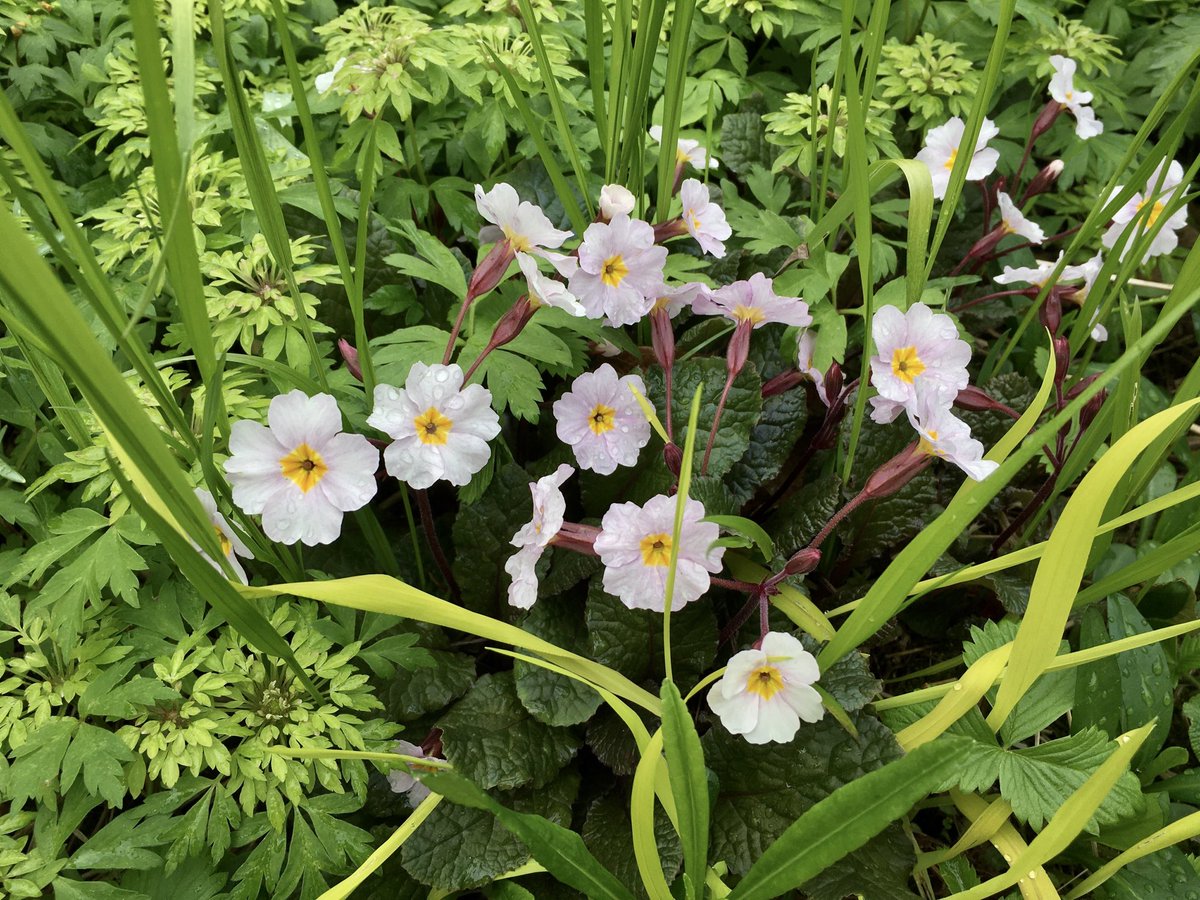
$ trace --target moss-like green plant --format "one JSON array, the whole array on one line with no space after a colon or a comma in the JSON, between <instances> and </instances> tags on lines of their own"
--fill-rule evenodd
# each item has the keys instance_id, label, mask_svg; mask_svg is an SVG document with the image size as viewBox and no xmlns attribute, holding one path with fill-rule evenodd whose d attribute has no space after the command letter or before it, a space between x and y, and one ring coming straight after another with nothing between
<instances>
[{"instance_id":1,"label":"moss-like green plant","mask_svg":"<svg viewBox=\"0 0 1200 900\"><path fill-rule=\"evenodd\" d=\"M1029 22L1020 22L1015 28L1011 46L1014 58L1032 70L1036 79L1047 78L1054 72L1048 56L1059 54L1074 59L1083 73L1108 73L1108 65L1119 55L1113 36L1096 31L1082 22L1057 13L1055 17L1056 25L1051 28L1036 27Z\"/></svg>"},{"instance_id":2,"label":"moss-like green plant","mask_svg":"<svg viewBox=\"0 0 1200 900\"><path fill-rule=\"evenodd\" d=\"M813 154L812 142L816 140L818 147L818 159L830 128L832 89L825 84L818 89L818 107L815 118L816 128L814 133L814 119L811 94L787 93L783 108L765 116L767 141L785 148L775 160L774 167L775 171L791 165L805 175L809 175ZM871 103L871 114L866 117L866 137L868 160L873 161L883 155L897 155L899 151L891 135L893 115L888 106L879 100ZM839 101L832 127L833 151L839 158L845 155L849 119L845 100L843 96Z\"/></svg>"},{"instance_id":3,"label":"moss-like green plant","mask_svg":"<svg viewBox=\"0 0 1200 900\"><path fill-rule=\"evenodd\" d=\"M966 116L980 83L980 72L974 69L971 59L962 54L963 44L942 40L931 34L925 33L916 37L912 44L903 44L893 38L883 48L879 68L880 96L895 108L910 111L910 126L916 129L939 123L950 116Z\"/></svg>"}]
</instances>

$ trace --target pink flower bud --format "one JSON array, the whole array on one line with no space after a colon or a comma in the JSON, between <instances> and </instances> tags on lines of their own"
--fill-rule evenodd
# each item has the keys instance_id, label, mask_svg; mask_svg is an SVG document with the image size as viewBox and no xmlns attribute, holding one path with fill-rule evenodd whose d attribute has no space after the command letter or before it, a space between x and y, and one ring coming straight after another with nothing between
<instances>
[{"instance_id":1,"label":"pink flower bud","mask_svg":"<svg viewBox=\"0 0 1200 900\"><path fill-rule=\"evenodd\" d=\"M1015 419L1019 419L1019 413L1006 405L995 400L980 388L969 385L958 392L953 404L960 409L979 412L991 411L1000 412Z\"/></svg>"},{"instance_id":2,"label":"pink flower bud","mask_svg":"<svg viewBox=\"0 0 1200 900\"><path fill-rule=\"evenodd\" d=\"M1031 132L1030 145L1034 142L1051 127L1063 109L1062 105L1052 99L1043 108L1036 119Z\"/></svg>"},{"instance_id":3,"label":"pink flower bud","mask_svg":"<svg viewBox=\"0 0 1200 900\"><path fill-rule=\"evenodd\" d=\"M650 314L652 344L656 359L664 371L672 368L675 360L675 341L670 316L665 307L656 306Z\"/></svg>"},{"instance_id":4,"label":"pink flower bud","mask_svg":"<svg viewBox=\"0 0 1200 900\"><path fill-rule=\"evenodd\" d=\"M1056 384L1062 384L1065 380L1067 376L1071 359L1070 341L1064 337L1055 337L1053 344L1056 370L1055 371L1055 380Z\"/></svg>"},{"instance_id":5,"label":"pink flower bud","mask_svg":"<svg viewBox=\"0 0 1200 900\"><path fill-rule=\"evenodd\" d=\"M466 298L467 303L489 292L497 286L503 278L509 266L515 258L515 252L510 242L506 239L496 243L472 274L468 286Z\"/></svg>"},{"instance_id":6,"label":"pink flower bud","mask_svg":"<svg viewBox=\"0 0 1200 900\"><path fill-rule=\"evenodd\" d=\"M619 184L609 184L602 187L600 194L599 205L601 221L607 222L615 216L622 214L631 215L636 204L636 199L631 191Z\"/></svg>"},{"instance_id":7,"label":"pink flower bud","mask_svg":"<svg viewBox=\"0 0 1200 900\"><path fill-rule=\"evenodd\" d=\"M820 549L810 548L804 548L795 553L788 561L784 568L783 573L788 576L806 574L814 570L820 562L821 554Z\"/></svg>"},{"instance_id":8,"label":"pink flower bud","mask_svg":"<svg viewBox=\"0 0 1200 900\"><path fill-rule=\"evenodd\" d=\"M727 370L731 377L735 377L744 367L747 360L751 333L753 326L752 322L746 318L738 322L730 341L727 352Z\"/></svg>"},{"instance_id":9,"label":"pink flower bud","mask_svg":"<svg viewBox=\"0 0 1200 900\"><path fill-rule=\"evenodd\" d=\"M680 217L662 222L654 226L654 240L656 244L661 243L668 239L680 236L688 233L686 225Z\"/></svg>"},{"instance_id":10,"label":"pink flower bud","mask_svg":"<svg viewBox=\"0 0 1200 900\"><path fill-rule=\"evenodd\" d=\"M761 393L764 398L784 393L802 383L806 378L805 374L797 370L793 369L784 372L772 378L763 384Z\"/></svg>"},{"instance_id":11,"label":"pink flower bud","mask_svg":"<svg viewBox=\"0 0 1200 900\"><path fill-rule=\"evenodd\" d=\"M672 441L664 445L663 454L665 464L668 470L676 479L680 474L683 458L683 452L681 448Z\"/></svg>"},{"instance_id":12,"label":"pink flower bud","mask_svg":"<svg viewBox=\"0 0 1200 900\"><path fill-rule=\"evenodd\" d=\"M869 477L861 493L866 500L875 500L884 498L895 494L911 481L914 477L930 465L933 459L931 455L919 451L917 443L912 443L894 457L883 464Z\"/></svg>"},{"instance_id":13,"label":"pink flower bud","mask_svg":"<svg viewBox=\"0 0 1200 900\"><path fill-rule=\"evenodd\" d=\"M1102 390L1086 402L1080 412L1079 417L1079 427L1081 431L1089 427L1099 413L1107 397L1107 391Z\"/></svg>"},{"instance_id":14,"label":"pink flower bud","mask_svg":"<svg viewBox=\"0 0 1200 900\"><path fill-rule=\"evenodd\" d=\"M1022 204L1030 198L1047 191L1056 183L1064 168L1064 162L1060 159L1053 161L1040 170L1031 181L1022 199Z\"/></svg>"},{"instance_id":15,"label":"pink flower bud","mask_svg":"<svg viewBox=\"0 0 1200 900\"><path fill-rule=\"evenodd\" d=\"M358 352L354 346L344 339L338 339L338 348L347 368L356 379L361 382L363 379Z\"/></svg>"},{"instance_id":16,"label":"pink flower bud","mask_svg":"<svg viewBox=\"0 0 1200 900\"><path fill-rule=\"evenodd\" d=\"M1039 315L1042 322L1052 335L1056 335L1061 324L1062 315L1061 298L1063 292L1055 287L1051 287L1039 311Z\"/></svg>"}]
</instances>

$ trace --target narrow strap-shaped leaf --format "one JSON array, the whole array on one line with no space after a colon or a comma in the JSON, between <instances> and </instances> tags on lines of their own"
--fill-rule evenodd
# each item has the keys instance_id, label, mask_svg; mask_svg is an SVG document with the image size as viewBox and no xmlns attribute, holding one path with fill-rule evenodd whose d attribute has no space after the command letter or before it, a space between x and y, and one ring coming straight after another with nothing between
<instances>
[{"instance_id":1,"label":"narrow strap-shaped leaf","mask_svg":"<svg viewBox=\"0 0 1200 900\"><path fill-rule=\"evenodd\" d=\"M663 706L662 730L667 769L678 816L685 870L693 897L698 897L706 876L710 808L708 787L702 747L691 716L676 686L671 681L664 681L660 695Z\"/></svg>"},{"instance_id":2,"label":"narrow strap-shaped leaf","mask_svg":"<svg viewBox=\"0 0 1200 900\"><path fill-rule=\"evenodd\" d=\"M1127 865L1150 854L1200 835L1200 811L1183 817L1150 835L1112 859L1075 887L1066 896L1065 900L1077 900L1091 895L1093 891Z\"/></svg>"},{"instance_id":3,"label":"narrow strap-shaped leaf","mask_svg":"<svg viewBox=\"0 0 1200 900\"><path fill-rule=\"evenodd\" d=\"M766 849L731 893L730 900L767 900L785 895L865 843L905 813L917 802L938 788L953 767L959 750L958 740L947 740L926 745L841 787L809 809Z\"/></svg>"},{"instance_id":4,"label":"narrow strap-shaped leaf","mask_svg":"<svg viewBox=\"0 0 1200 900\"><path fill-rule=\"evenodd\" d=\"M635 860L645 889L651 900L672 900L670 889L666 881L658 851L656 837L654 805L656 778L661 769L664 734L661 729L654 733L634 772L630 801L630 812Z\"/></svg>"},{"instance_id":5,"label":"narrow strap-shaped leaf","mask_svg":"<svg viewBox=\"0 0 1200 900\"><path fill-rule=\"evenodd\" d=\"M401 826L348 877L319 896L319 900L345 900L372 874L386 862L408 839L442 801L442 794L432 793L418 805Z\"/></svg>"},{"instance_id":6,"label":"narrow strap-shaped leaf","mask_svg":"<svg viewBox=\"0 0 1200 900\"><path fill-rule=\"evenodd\" d=\"M444 771L420 777L423 784L453 803L491 812L504 828L516 835L541 865L558 881L581 892L587 897L602 900L632 900L632 894L590 853L579 834L536 814L516 812L502 805L467 779L457 774Z\"/></svg>"},{"instance_id":7,"label":"narrow strap-shaped leaf","mask_svg":"<svg viewBox=\"0 0 1200 900\"><path fill-rule=\"evenodd\" d=\"M670 214L670 205L675 178L676 156L674 149L677 144L690 42L691 28L695 7L695 0L675 0L668 49L666 79L663 101L662 142L657 164L658 190L655 209L657 220L664 221Z\"/></svg>"}]
</instances>

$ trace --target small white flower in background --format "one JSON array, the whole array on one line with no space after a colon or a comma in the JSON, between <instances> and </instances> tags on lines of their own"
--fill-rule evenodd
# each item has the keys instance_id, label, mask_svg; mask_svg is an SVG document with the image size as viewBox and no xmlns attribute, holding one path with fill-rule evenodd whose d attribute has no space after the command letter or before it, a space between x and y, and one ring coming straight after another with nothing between
<instances>
[{"instance_id":1,"label":"small white flower in background","mask_svg":"<svg viewBox=\"0 0 1200 900\"><path fill-rule=\"evenodd\" d=\"M603 185L600 193L599 206L602 217L607 220L619 215L631 215L636 205L636 199L632 192L622 185L616 184Z\"/></svg>"},{"instance_id":2,"label":"small white flower in background","mask_svg":"<svg viewBox=\"0 0 1200 900\"><path fill-rule=\"evenodd\" d=\"M653 309L665 309L669 318L675 318L683 309L693 307L698 298L710 298L713 290L701 282L691 282L676 286L665 286L655 301Z\"/></svg>"},{"instance_id":3,"label":"small white flower in background","mask_svg":"<svg viewBox=\"0 0 1200 900\"><path fill-rule=\"evenodd\" d=\"M463 372L458 365L427 365L418 361L410 369L403 389L384 384L377 385L374 394L374 407L366 422L395 439L383 452L388 473L416 489L424 489L443 479L457 486L465 485L487 462L491 454L487 443L500 432L499 417L492 408L490 392L476 383L463 388Z\"/></svg>"},{"instance_id":4,"label":"small white flower in background","mask_svg":"<svg viewBox=\"0 0 1200 900\"><path fill-rule=\"evenodd\" d=\"M965 122L958 116L950 118L945 124L929 130L926 136L924 148L915 157L929 168L933 185L934 197L938 199L944 198L951 173L955 165L965 130ZM992 120L984 118L966 175L967 181L979 181L990 175L995 169L999 159L999 152L985 145L1000 132Z\"/></svg>"},{"instance_id":5,"label":"small white flower in background","mask_svg":"<svg viewBox=\"0 0 1200 900\"><path fill-rule=\"evenodd\" d=\"M617 597L629 608L664 612L667 576L670 568L676 505L676 497L657 495L642 506L629 502L613 504L604 515L594 546L604 566L603 584L605 591ZM712 546L719 536L719 527L714 523L701 521L706 513L700 501L688 499L685 504L671 608L674 612L706 593L710 585L710 573L719 573L725 547Z\"/></svg>"},{"instance_id":6,"label":"small white flower in background","mask_svg":"<svg viewBox=\"0 0 1200 900\"><path fill-rule=\"evenodd\" d=\"M804 327L813 323L807 304L803 299L796 297L783 297L775 294L772 280L761 273L755 273L749 279L732 283L695 298L692 305L696 313L706 315L722 315L736 324L748 321L755 330L767 324L776 323Z\"/></svg>"},{"instance_id":7,"label":"small white flower in background","mask_svg":"<svg viewBox=\"0 0 1200 900\"><path fill-rule=\"evenodd\" d=\"M792 634L769 631L762 641L761 648L741 651L729 660L724 674L709 690L707 697L709 706L719 717L723 726L732 734L742 735L750 744L788 743L795 737L801 722L814 723L824 718L824 709L820 694L812 685L821 677L817 661Z\"/></svg>"},{"instance_id":8,"label":"small white flower in background","mask_svg":"<svg viewBox=\"0 0 1200 900\"><path fill-rule=\"evenodd\" d=\"M819 398L826 407L830 405L825 386L825 374L813 365L813 357L816 336L811 328L804 328L797 337L797 369L811 379L814 384Z\"/></svg>"},{"instance_id":9,"label":"small white flower in background","mask_svg":"<svg viewBox=\"0 0 1200 900\"><path fill-rule=\"evenodd\" d=\"M232 454L225 464L235 504L248 514L261 514L264 532L274 541L289 544L299 541L307 545L327 544L339 537L344 513L360 509L377 493L375 474L379 460L378 450L362 435L341 433L342 419L335 400L329 393L309 397L298 389L272 398L268 411L268 426L245 420L233 423L229 445Z\"/></svg>"},{"instance_id":10,"label":"small white flower in background","mask_svg":"<svg viewBox=\"0 0 1200 900\"><path fill-rule=\"evenodd\" d=\"M620 347L608 340L604 340L596 342L592 345L592 350L600 355L610 358L619 356L623 352Z\"/></svg>"},{"instance_id":11,"label":"small white flower in background","mask_svg":"<svg viewBox=\"0 0 1200 900\"><path fill-rule=\"evenodd\" d=\"M651 427L630 388L636 388L644 397L646 392L644 383L640 376L631 374L619 378L611 365L606 362L594 371L581 374L575 379L569 391L553 404L557 436L570 446L580 467L604 475L612 474L619 466L634 466L637 462L639 451L649 442Z\"/></svg>"},{"instance_id":12,"label":"small white flower in background","mask_svg":"<svg viewBox=\"0 0 1200 900\"><path fill-rule=\"evenodd\" d=\"M998 463L983 459L984 451L983 445L971 436L970 427L952 413L951 408L956 392L950 392L943 384L921 385L916 395L915 402L906 408L910 423L919 435L919 451L951 462L976 481L981 481L998 468Z\"/></svg>"},{"instance_id":13,"label":"small white flower in background","mask_svg":"<svg viewBox=\"0 0 1200 900\"><path fill-rule=\"evenodd\" d=\"M330 90L337 75L346 63L346 57L340 57L334 64L332 69L316 76L315 81L315 87L320 94L326 93Z\"/></svg>"},{"instance_id":14,"label":"small white flower in background","mask_svg":"<svg viewBox=\"0 0 1200 900\"><path fill-rule=\"evenodd\" d=\"M694 168L701 169L707 168L714 169L719 168L719 161L706 150L698 141L680 138L677 142L676 163L681 166L689 162ZM661 144L662 140L662 126L654 125L649 130L649 134L654 141Z\"/></svg>"},{"instance_id":15,"label":"small white flower in background","mask_svg":"<svg viewBox=\"0 0 1200 900\"><path fill-rule=\"evenodd\" d=\"M223 554L241 583L248 584L247 576L238 558L254 559L253 553L230 527L225 517L221 514L211 493L204 488L196 488L195 493L215 531ZM220 572L224 573L219 564L203 551L200 551L202 556ZM193 546L199 546L193 542Z\"/></svg>"},{"instance_id":16,"label":"small white flower in background","mask_svg":"<svg viewBox=\"0 0 1200 900\"><path fill-rule=\"evenodd\" d=\"M1076 119L1076 135L1085 140L1103 133L1103 123L1096 119L1094 111L1089 105L1093 98L1090 92L1076 90L1074 86L1074 76L1077 68L1076 61L1058 54L1048 57L1055 73L1050 80L1049 91L1053 99L1071 112Z\"/></svg>"},{"instance_id":17,"label":"small white flower in background","mask_svg":"<svg viewBox=\"0 0 1200 900\"><path fill-rule=\"evenodd\" d=\"M1081 306L1085 303L1103 267L1103 257L1098 253L1076 268L1076 272L1083 278L1083 284L1072 294L1072 299ZM1097 307L1089 324L1091 328L1090 337L1097 342L1105 342L1108 338L1108 332L1104 324L1100 322L1100 309Z\"/></svg>"},{"instance_id":18,"label":"small white flower in background","mask_svg":"<svg viewBox=\"0 0 1200 900\"><path fill-rule=\"evenodd\" d=\"M1038 261L1036 267L1017 267L1005 266L1002 273L994 277L995 282L1001 284L1015 284L1024 283L1040 289L1046 284L1063 255L1061 252L1055 261ZM1081 277L1079 268L1071 266L1065 266L1057 279L1056 284L1076 280Z\"/></svg>"},{"instance_id":19,"label":"small white flower in background","mask_svg":"<svg viewBox=\"0 0 1200 900\"><path fill-rule=\"evenodd\" d=\"M591 318L605 317L608 324L615 326L634 324L646 316L663 286L663 269L668 252L666 248L655 244L654 230L648 223L620 214L607 223L593 223L586 229L578 254L579 267L570 277L568 288L580 301Z\"/></svg>"},{"instance_id":20,"label":"small white flower in background","mask_svg":"<svg viewBox=\"0 0 1200 900\"><path fill-rule=\"evenodd\" d=\"M505 570L512 579L508 592L509 604L522 609L529 609L536 600L538 584L536 566L546 547L562 528L566 504L560 488L575 470L570 466L562 463L555 472L530 484L533 503L532 518L513 537L510 543L519 550L506 561Z\"/></svg>"},{"instance_id":21,"label":"small white flower in background","mask_svg":"<svg viewBox=\"0 0 1200 900\"><path fill-rule=\"evenodd\" d=\"M1123 233L1132 228L1134 233L1129 236L1122 251L1122 260L1137 239L1156 224L1177 193L1187 191L1182 185L1184 170L1180 162L1172 160L1169 165L1164 176L1161 162L1148 180L1142 193L1135 193L1125 205L1113 215L1113 223L1102 236L1102 244L1111 249ZM1142 259L1143 265L1153 257L1172 252L1178 245L1178 233L1187 223L1187 209L1185 204L1171 215L1152 240ZM1143 215L1141 221L1135 226L1129 225L1148 204L1151 208L1149 215ZM1122 190L1124 186L1118 185L1110 196L1114 196ZM1163 184L1158 184L1160 177Z\"/></svg>"},{"instance_id":22,"label":"small white flower in background","mask_svg":"<svg viewBox=\"0 0 1200 900\"><path fill-rule=\"evenodd\" d=\"M544 275L539 271L536 260L528 254L518 254L517 259L519 267L527 282L529 299L536 304L562 309L573 316L580 317L587 315L585 309L563 283Z\"/></svg>"},{"instance_id":23,"label":"small white flower in background","mask_svg":"<svg viewBox=\"0 0 1200 900\"><path fill-rule=\"evenodd\" d=\"M1008 194L998 191L997 198L1002 226L1006 232L1019 235L1036 244L1041 243L1045 237L1044 229L1027 219L1012 201Z\"/></svg>"},{"instance_id":24,"label":"small white flower in background","mask_svg":"<svg viewBox=\"0 0 1200 900\"><path fill-rule=\"evenodd\" d=\"M870 358L871 381L880 396L872 398L872 419L882 424L893 421L904 407L914 402L918 386L929 383L944 386L951 402L958 391L968 386L969 377L966 366L971 356L971 347L960 338L956 324L949 315L935 312L919 301L904 312L892 305L881 307L872 319L872 335L877 354Z\"/></svg>"},{"instance_id":25,"label":"small white flower in background","mask_svg":"<svg viewBox=\"0 0 1200 900\"><path fill-rule=\"evenodd\" d=\"M430 794L430 789L404 769L396 768L389 772L387 777L391 790L395 793L406 793L409 804L414 808ZM420 746L401 740L394 745L393 752L401 755L425 759L426 755Z\"/></svg>"},{"instance_id":26,"label":"small white flower in background","mask_svg":"<svg viewBox=\"0 0 1200 900\"><path fill-rule=\"evenodd\" d=\"M556 229L540 207L528 201L522 201L514 188L506 183L499 183L485 193L481 185L475 185L475 196L477 208L481 216L491 224L482 228L477 236L482 244L507 240L514 253L532 253L551 258L558 254L548 254L544 250L560 247L564 241L572 236L571 232Z\"/></svg>"},{"instance_id":27,"label":"small white flower in background","mask_svg":"<svg viewBox=\"0 0 1200 900\"><path fill-rule=\"evenodd\" d=\"M719 259L725 256L725 248L723 241L731 236L732 230L726 220L725 214L721 207L711 201L708 187L697 179L690 178L683 181L680 194L683 206L681 218L688 232L699 244L702 250Z\"/></svg>"}]
</instances>

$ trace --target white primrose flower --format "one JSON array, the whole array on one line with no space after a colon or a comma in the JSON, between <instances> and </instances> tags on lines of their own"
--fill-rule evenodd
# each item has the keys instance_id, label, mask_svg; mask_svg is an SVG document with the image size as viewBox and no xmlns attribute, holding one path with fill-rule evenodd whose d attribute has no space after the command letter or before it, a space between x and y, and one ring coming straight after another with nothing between
<instances>
[{"instance_id":1,"label":"white primrose flower","mask_svg":"<svg viewBox=\"0 0 1200 900\"><path fill-rule=\"evenodd\" d=\"M528 254L518 254L517 259L519 267L527 282L528 295L531 301L537 304L561 309L573 316L580 317L587 315L585 309L563 283L544 275L539 271L536 260Z\"/></svg>"},{"instance_id":2,"label":"white primrose flower","mask_svg":"<svg viewBox=\"0 0 1200 900\"><path fill-rule=\"evenodd\" d=\"M603 584L605 591L617 597L629 608L664 612L667 579L673 542L676 498L659 494L642 506L629 502L612 505L604 515L594 546L604 566ZM706 593L710 585L710 573L719 573L725 548L713 545L720 535L716 523L701 521L706 513L700 501L688 499L685 505L671 609L676 611Z\"/></svg>"},{"instance_id":3,"label":"white primrose flower","mask_svg":"<svg viewBox=\"0 0 1200 900\"><path fill-rule=\"evenodd\" d=\"M1007 233L1017 234L1036 244L1040 244L1045 239L1045 232L1041 227L1027 219L1005 192L997 192L997 198L1001 220L1001 225Z\"/></svg>"},{"instance_id":4,"label":"white primrose flower","mask_svg":"<svg viewBox=\"0 0 1200 900\"><path fill-rule=\"evenodd\" d=\"M706 315L722 315L736 324L747 322L755 329L767 324L775 323L805 327L813 323L807 304L803 299L796 297L784 297L776 295L773 289L773 280L760 273L755 273L747 280L738 281L696 297L691 304L695 313Z\"/></svg>"},{"instance_id":5,"label":"white primrose flower","mask_svg":"<svg viewBox=\"0 0 1200 900\"><path fill-rule=\"evenodd\" d=\"M1049 279L1064 255L1061 251L1055 261L1037 261L1036 267L1017 267L1005 266L1002 273L994 277L995 282L1001 284L1015 284L1024 283L1041 290ZM1055 283L1060 283L1078 280L1082 275L1080 268L1066 265Z\"/></svg>"},{"instance_id":6,"label":"white primrose flower","mask_svg":"<svg viewBox=\"0 0 1200 900\"><path fill-rule=\"evenodd\" d=\"M952 401L957 392L967 386L969 377L966 367L971 357L971 347L959 337L957 326L949 315L935 312L919 301L904 312L891 305L880 308L872 319L872 333L876 354L870 358L871 381L880 396L872 398L872 418L881 424L893 421L905 407L914 402L919 384L935 384L944 386Z\"/></svg>"},{"instance_id":7,"label":"white primrose flower","mask_svg":"<svg viewBox=\"0 0 1200 900\"><path fill-rule=\"evenodd\" d=\"M618 184L607 184L602 187L599 200L599 206L601 214L605 219L610 219L617 215L631 215L636 205L636 199L633 193L623 186Z\"/></svg>"},{"instance_id":8,"label":"white primrose flower","mask_svg":"<svg viewBox=\"0 0 1200 900\"><path fill-rule=\"evenodd\" d=\"M915 157L930 169L935 198L944 199L951 173L955 164L965 129L965 123L960 117L955 116L942 125L929 130L926 136L924 148ZM993 121L985 117L967 171L967 181L978 181L984 179L994 171L999 159L999 152L986 146L988 142L1000 133Z\"/></svg>"},{"instance_id":9,"label":"white primrose flower","mask_svg":"<svg viewBox=\"0 0 1200 900\"><path fill-rule=\"evenodd\" d=\"M428 365L419 361L410 368L403 390L384 383L377 385L374 394L374 407L366 422L395 439L383 452L387 472L415 489L424 489L443 479L457 486L465 485L487 462L490 456L488 444L500 431L499 418L491 406L491 393L477 383L463 387L463 372L458 365Z\"/></svg>"},{"instance_id":10,"label":"white primrose flower","mask_svg":"<svg viewBox=\"0 0 1200 900\"><path fill-rule=\"evenodd\" d=\"M680 166L689 163L695 168L700 169L708 168L715 169L719 167L719 161L706 150L698 141L680 138L677 142L676 163ZM661 145L662 141L662 127L658 125L650 126L649 133L652 139Z\"/></svg>"},{"instance_id":11,"label":"white primrose flower","mask_svg":"<svg viewBox=\"0 0 1200 900\"><path fill-rule=\"evenodd\" d=\"M697 179L690 178L683 181L680 193L683 206L681 218L686 229L699 244L702 250L718 258L725 256L725 247L723 241L731 236L732 230L726 220L725 214L721 207L711 201L708 187Z\"/></svg>"},{"instance_id":12,"label":"white primrose flower","mask_svg":"<svg viewBox=\"0 0 1200 900\"><path fill-rule=\"evenodd\" d=\"M1083 278L1083 284L1072 294L1072 299L1081 306L1085 303L1103 267L1103 257L1098 253L1076 268L1077 273ZM1108 338L1108 330L1100 320L1100 309L1097 307L1089 324L1091 329L1090 336L1096 342L1105 342Z\"/></svg>"},{"instance_id":13,"label":"white primrose flower","mask_svg":"<svg viewBox=\"0 0 1200 900\"><path fill-rule=\"evenodd\" d=\"M245 420L233 423L229 445L232 454L225 464L235 504L248 514L261 514L263 529L272 540L288 544L300 541L307 545L327 544L338 538L344 513L362 508L375 494L379 453L363 435L341 433L342 419L335 400L329 393L309 397L298 389L272 398L268 411L268 426Z\"/></svg>"},{"instance_id":14,"label":"white primrose flower","mask_svg":"<svg viewBox=\"0 0 1200 900\"><path fill-rule=\"evenodd\" d=\"M1186 191L1182 183L1184 169L1178 161L1171 160L1164 176L1161 162L1148 180L1142 193L1135 193L1125 205L1113 215L1113 223L1102 236L1102 244L1111 249L1126 231L1133 230L1122 250L1122 260L1137 240L1147 231L1153 228L1178 193ZM1187 224L1187 210L1185 204L1173 213L1152 240L1142 260L1143 265L1153 257L1172 252L1178 245L1178 232ZM1147 205L1151 206L1150 214L1141 217L1138 225L1129 225ZM1124 188L1118 185L1110 196L1114 196Z\"/></svg>"},{"instance_id":15,"label":"white primrose flower","mask_svg":"<svg viewBox=\"0 0 1200 900\"><path fill-rule=\"evenodd\" d=\"M562 463L555 472L530 484L533 503L533 517L513 537L510 543L519 550L506 561L505 570L512 578L508 591L509 604L522 609L529 609L536 600L538 584L536 566L546 547L562 528L566 504L560 488L575 470L570 466Z\"/></svg>"},{"instance_id":16,"label":"white primrose flower","mask_svg":"<svg viewBox=\"0 0 1200 900\"><path fill-rule=\"evenodd\" d=\"M1050 80L1049 89L1052 99L1069 110L1076 120L1076 135L1085 140L1103 133L1103 123L1096 119L1094 111L1090 106L1093 95L1089 92L1076 90L1073 83L1077 65L1075 60L1056 54L1048 57L1055 73Z\"/></svg>"},{"instance_id":17,"label":"white primrose flower","mask_svg":"<svg viewBox=\"0 0 1200 900\"><path fill-rule=\"evenodd\" d=\"M591 224L586 230L578 254L579 267L570 277L568 288L580 301L591 318L605 317L609 325L618 326L636 323L648 313L663 286L663 269L668 252L666 248L655 244L654 230L648 223L620 214L607 223L599 222Z\"/></svg>"},{"instance_id":18,"label":"white primrose flower","mask_svg":"<svg viewBox=\"0 0 1200 900\"><path fill-rule=\"evenodd\" d=\"M605 362L595 371L581 374L573 382L570 390L553 404L557 436L565 443L570 445L579 467L607 476L619 467L636 465L640 451L650 440L650 425L630 388L636 388L644 397L646 390L641 376L630 374L619 378L611 365Z\"/></svg>"},{"instance_id":19,"label":"white primrose flower","mask_svg":"<svg viewBox=\"0 0 1200 900\"><path fill-rule=\"evenodd\" d=\"M825 374L813 365L813 358L816 336L812 328L804 328L797 337L797 369L810 378L815 386L819 398L824 406L829 407L830 403L825 386Z\"/></svg>"},{"instance_id":20,"label":"white primrose flower","mask_svg":"<svg viewBox=\"0 0 1200 900\"><path fill-rule=\"evenodd\" d=\"M325 94L331 89L336 76L344 66L346 62L346 57L341 57L336 61L331 69L316 76L314 83L317 90L320 94Z\"/></svg>"},{"instance_id":21,"label":"white primrose flower","mask_svg":"<svg viewBox=\"0 0 1200 900\"><path fill-rule=\"evenodd\" d=\"M916 394L915 402L906 409L910 423L919 435L918 451L951 462L976 481L981 481L998 468L998 463L983 459L984 451L983 445L971 436L970 427L952 413L951 408L955 395L939 384L922 385Z\"/></svg>"},{"instance_id":22,"label":"white primrose flower","mask_svg":"<svg viewBox=\"0 0 1200 900\"><path fill-rule=\"evenodd\" d=\"M675 318L683 309L693 307L698 298L711 298L712 289L700 282L689 282L678 286L665 286L655 301L653 309L665 309L669 318Z\"/></svg>"},{"instance_id":23,"label":"white primrose flower","mask_svg":"<svg viewBox=\"0 0 1200 900\"><path fill-rule=\"evenodd\" d=\"M390 787L393 792L406 794L408 802L414 808L430 794L430 789L423 784L409 772L403 769L397 768L388 773L387 778ZM395 743L392 752L402 755L424 759L426 755L423 749L419 746L407 741L400 740Z\"/></svg>"},{"instance_id":24,"label":"white primrose flower","mask_svg":"<svg viewBox=\"0 0 1200 900\"><path fill-rule=\"evenodd\" d=\"M729 732L743 736L750 744L785 743L793 740L802 722L815 723L824 717L824 709L820 694L812 685L820 678L820 671L816 660L793 635L781 632L768 632L761 642L761 649L742 650L731 658L722 677L710 688L707 696L708 704Z\"/></svg>"},{"instance_id":25,"label":"white primrose flower","mask_svg":"<svg viewBox=\"0 0 1200 900\"><path fill-rule=\"evenodd\" d=\"M204 488L195 488L195 494L209 519L217 536L221 550L241 584L248 584L248 577L238 558L254 559L253 553L231 528L223 515L219 510L211 493ZM201 554L214 568L223 573L220 565L201 549ZM193 546L199 546L193 542Z\"/></svg>"},{"instance_id":26,"label":"white primrose flower","mask_svg":"<svg viewBox=\"0 0 1200 900\"><path fill-rule=\"evenodd\" d=\"M540 207L528 201L522 201L514 188L506 183L499 183L486 193L480 184L475 186L475 196L477 208L481 216L491 224L482 228L477 236L482 244L507 240L514 253L534 253L551 259L558 254L548 254L546 250L560 247L573 233L556 229Z\"/></svg>"}]
</instances>

